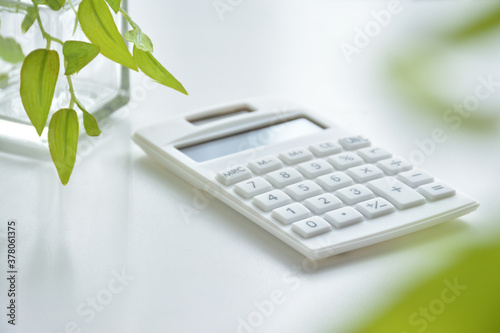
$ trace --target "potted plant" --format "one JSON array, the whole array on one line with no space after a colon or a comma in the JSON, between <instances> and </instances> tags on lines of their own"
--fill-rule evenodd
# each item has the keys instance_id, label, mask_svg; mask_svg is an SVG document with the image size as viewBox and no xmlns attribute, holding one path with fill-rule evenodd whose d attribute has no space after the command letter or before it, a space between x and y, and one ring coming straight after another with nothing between
<instances>
[{"instance_id":1,"label":"potted plant","mask_svg":"<svg viewBox=\"0 0 500 333\"><path fill-rule=\"evenodd\" d=\"M99 112L109 114L109 101L90 112L85 100L80 98L79 89L86 92L84 84L78 84L79 72L88 67L98 55L105 57L109 67L114 65L125 72L129 69L142 72L157 82L187 95L187 92L179 81L160 64L153 55L153 44L150 39L131 18L126 10L126 0L33 0L29 3L21 1L0 1L0 9L7 13L1 16L0 25L5 24L5 16L22 15L20 27L22 34L37 34L38 42L26 56L19 41L23 36L3 36L0 29L0 91L8 86L11 81L17 83L15 92L20 100L26 121L32 125L39 137L45 134L51 157L63 185L68 184L76 159L78 142L80 135L97 136L102 134L97 121L103 116ZM71 22L71 26L65 25L63 36L70 36L64 39L47 28L43 18L63 12L73 17L71 21L66 18L55 21ZM115 21L115 17L120 17L133 28L122 35ZM124 97L118 93L113 100L114 109L125 104L128 100L128 95ZM99 90L93 83L87 90ZM127 42L133 43L132 52L128 49ZM77 31L81 31L80 38L75 38ZM92 95L97 95L101 91L94 91Z\"/></svg>"}]
</instances>

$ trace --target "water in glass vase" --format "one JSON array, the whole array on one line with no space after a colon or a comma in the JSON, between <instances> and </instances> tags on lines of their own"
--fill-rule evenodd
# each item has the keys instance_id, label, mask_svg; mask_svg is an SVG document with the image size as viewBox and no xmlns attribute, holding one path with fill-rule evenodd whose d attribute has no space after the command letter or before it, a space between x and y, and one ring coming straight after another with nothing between
<instances>
[{"instance_id":1,"label":"water in glass vase","mask_svg":"<svg viewBox=\"0 0 500 333\"><path fill-rule=\"evenodd\" d=\"M61 66L54 96L46 127L40 138L31 124L22 104L20 96L20 71L24 57L33 50L46 47L46 41L43 37L36 21L28 31L23 33L23 27L26 28L26 16L32 6L31 1L20 1L0 0L0 150L24 154L31 154L35 150L47 151L47 126L53 113L62 108L68 108L70 100L70 94L68 88L68 83L64 76L64 59L62 53L62 46L56 43L51 42L51 49L58 50ZM72 76L73 84L76 96L85 107L98 121L103 119L127 103L129 99L129 75L128 70L99 54L94 60L77 74ZM46 31L53 36L63 41L72 40L89 42L79 27L75 28L76 14L67 1L63 9L55 11L43 5L39 6L41 20ZM123 33L127 30L127 23L119 16L115 16L116 23ZM72 5L76 10L81 0L72 0ZM122 7L126 7L127 1L123 0ZM82 120L80 130L84 131Z\"/></svg>"}]
</instances>

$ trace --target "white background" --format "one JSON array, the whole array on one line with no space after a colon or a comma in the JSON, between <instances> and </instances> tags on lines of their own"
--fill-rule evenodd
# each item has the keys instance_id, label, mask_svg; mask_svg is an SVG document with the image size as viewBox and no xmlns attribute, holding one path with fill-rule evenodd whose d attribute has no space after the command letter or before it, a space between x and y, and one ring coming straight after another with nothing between
<instances>
[{"instance_id":1,"label":"white background","mask_svg":"<svg viewBox=\"0 0 500 333\"><path fill-rule=\"evenodd\" d=\"M496 223L500 133L496 122L489 131L478 132L463 126L455 130L439 116L431 116L401 102L397 93L388 88L385 70L388 60L406 47L427 39L438 29L452 26L486 9L493 3L476 1L403 2L403 11L348 64L339 47L342 42L352 43L356 31L372 20L371 11L387 8L387 1L234 1L234 9L219 16L211 0L185 1L131 1L130 14L155 43L155 55L184 85L191 95L186 97L167 88L151 83L140 74L132 74L132 101L104 129L107 134L83 150L68 186L61 187L52 163L6 154L0 154L0 267L5 270L5 230L8 219L18 221L18 263L19 269L17 327L6 325L6 281L0 273L0 332L237 332L242 319L256 326L239 332L347 332L352 322L361 322L390 302L417 279L426 276L452 260L454 248L498 230ZM130 141L130 135L137 129L175 115L216 104L262 95L286 95L339 123L406 157L431 135L433 128L442 128L447 134L447 142L438 145L421 167L480 201L481 209L458 220L394 240L337 256L316 265L217 200L206 197L187 183L157 165ZM479 75L500 78L492 50L482 46L486 51L451 50L441 74L456 79L436 78L446 82L451 104L473 93ZM267 315L256 315L260 304L267 303L276 294L282 295ZM89 302L99 297L107 303L92 314ZM498 106L500 90L484 103ZM122 284L115 277L124 271L131 278Z\"/></svg>"}]
</instances>

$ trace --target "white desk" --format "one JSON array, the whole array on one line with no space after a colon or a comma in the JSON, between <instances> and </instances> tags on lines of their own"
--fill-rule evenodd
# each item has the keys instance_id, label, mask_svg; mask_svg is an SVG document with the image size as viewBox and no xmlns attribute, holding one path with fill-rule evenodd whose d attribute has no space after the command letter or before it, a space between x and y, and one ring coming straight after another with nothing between
<instances>
[{"instance_id":1,"label":"white desk","mask_svg":"<svg viewBox=\"0 0 500 333\"><path fill-rule=\"evenodd\" d=\"M155 43L155 55L181 80L191 95L186 97L163 87L144 83L142 75L132 74L132 100L127 110L120 112L106 134L78 163L68 187L61 187L52 164L4 154L0 155L0 216L2 272L5 267L5 231L7 219L18 220L18 327L6 325L4 303L7 286L4 278L0 279L1 332L149 332L317 332L322 331L343 332L350 322L366 318L371 312L387 304L417 277L432 273L451 259L449 250L470 239L485 236L498 229L493 220L498 210L496 187L500 165L498 125L489 132L476 133L463 127L453 131L440 117L421 116L406 110L393 93L383 87L383 64L388 55L396 54L401 41L425 39L424 31L447 15L463 15L478 3L404 3L405 10L348 65L338 45L343 41L351 41L357 29L371 20L370 11L386 8L386 2L294 1L242 1L220 21L211 1L132 1L130 13ZM263 94L285 94L404 156L416 149L415 141L428 138L434 127L446 129L449 139L424 161L423 168L481 201L480 210L453 222L313 264L257 226L215 199L208 198L156 164L128 139L134 130L176 114L219 103ZM476 75L499 74L493 65L469 79L473 88Z\"/></svg>"}]
</instances>

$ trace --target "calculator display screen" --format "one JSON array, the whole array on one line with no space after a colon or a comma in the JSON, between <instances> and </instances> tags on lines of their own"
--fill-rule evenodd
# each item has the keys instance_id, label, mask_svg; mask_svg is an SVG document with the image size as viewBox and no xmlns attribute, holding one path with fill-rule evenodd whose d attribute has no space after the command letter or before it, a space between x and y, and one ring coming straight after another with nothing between
<instances>
[{"instance_id":1,"label":"calculator display screen","mask_svg":"<svg viewBox=\"0 0 500 333\"><path fill-rule=\"evenodd\" d=\"M248 131L224 137L179 149L183 153L195 161L201 162L228 155L257 147L281 142L323 130L324 128L305 118L296 119L269 126Z\"/></svg>"}]
</instances>

